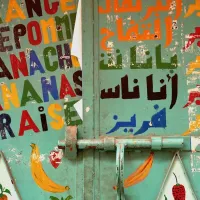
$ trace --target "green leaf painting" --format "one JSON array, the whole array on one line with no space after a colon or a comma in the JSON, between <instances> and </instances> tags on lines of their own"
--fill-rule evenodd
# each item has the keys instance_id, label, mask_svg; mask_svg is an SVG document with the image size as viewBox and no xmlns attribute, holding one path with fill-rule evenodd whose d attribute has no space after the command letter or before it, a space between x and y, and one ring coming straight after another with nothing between
<instances>
[{"instance_id":1,"label":"green leaf painting","mask_svg":"<svg viewBox=\"0 0 200 200\"><path fill-rule=\"evenodd\" d=\"M64 200L70 200L74 198L70 195Z\"/></svg>"},{"instance_id":2,"label":"green leaf painting","mask_svg":"<svg viewBox=\"0 0 200 200\"><path fill-rule=\"evenodd\" d=\"M2 186L2 184L0 184L0 198L4 196L6 196L6 194L12 195L11 194L10 190L7 189Z\"/></svg>"},{"instance_id":3,"label":"green leaf painting","mask_svg":"<svg viewBox=\"0 0 200 200\"><path fill-rule=\"evenodd\" d=\"M63 197L60 199L56 197L50 196L50 200L70 200L74 198L70 195L68 197L64 198Z\"/></svg>"},{"instance_id":4,"label":"green leaf painting","mask_svg":"<svg viewBox=\"0 0 200 200\"><path fill-rule=\"evenodd\" d=\"M60 200L56 197L50 196L50 200Z\"/></svg>"}]
</instances>

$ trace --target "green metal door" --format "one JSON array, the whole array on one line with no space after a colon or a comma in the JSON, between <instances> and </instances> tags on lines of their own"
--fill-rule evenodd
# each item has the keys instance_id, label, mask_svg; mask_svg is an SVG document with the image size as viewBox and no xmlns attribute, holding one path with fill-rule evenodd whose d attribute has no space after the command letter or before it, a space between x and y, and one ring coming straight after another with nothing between
<instances>
[{"instance_id":1,"label":"green metal door","mask_svg":"<svg viewBox=\"0 0 200 200\"><path fill-rule=\"evenodd\" d=\"M82 7L78 9L81 13L82 39L82 62L70 54L75 23L77 7L81 4L74 0L26 0L22 1L14 0L0 0L1 5L0 22L0 63L1 69L0 76L1 80L0 91L0 131L1 135L0 146L0 199L17 200L17 199L64 200L74 199L79 200L133 200L196 200L200 199L199 183L200 179L200 139L198 132L200 127L199 104L199 70L200 66L199 47L200 32L199 23L200 4L198 0L154 0L150 1L138 0L90 0L82 1ZM74 108L77 101L83 114L83 122Z\"/></svg>"},{"instance_id":2,"label":"green metal door","mask_svg":"<svg viewBox=\"0 0 200 200\"><path fill-rule=\"evenodd\" d=\"M199 118L199 69L200 65L199 54L199 43L200 35L199 20L200 4L198 0L194 1L178 0L154 0L150 1L136 0L89 0L82 4L83 50L83 116L84 126L83 135L78 133L78 149L92 148L96 150L83 150L84 160L84 199L93 199L97 200L110 199L143 200L147 199L154 200L172 200L182 199L186 200L200 199L200 192L199 185L200 175L199 148L200 140L198 132L200 127ZM86 140L81 140L82 136Z\"/></svg>"}]
</instances>

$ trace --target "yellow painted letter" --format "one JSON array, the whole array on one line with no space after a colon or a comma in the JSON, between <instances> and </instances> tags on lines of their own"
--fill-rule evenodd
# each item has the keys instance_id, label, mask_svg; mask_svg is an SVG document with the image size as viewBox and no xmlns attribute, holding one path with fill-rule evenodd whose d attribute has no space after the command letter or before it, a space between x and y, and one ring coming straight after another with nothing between
<instances>
[{"instance_id":1,"label":"yellow painted letter","mask_svg":"<svg viewBox=\"0 0 200 200\"><path fill-rule=\"evenodd\" d=\"M62 129L64 125L64 121L62 117L62 116L59 115L54 112L55 111L62 111L62 106L59 104L51 104L48 108L48 112L49 116L53 118L54 119L56 120L51 122L50 123L51 127L56 130Z\"/></svg>"},{"instance_id":2,"label":"yellow painted letter","mask_svg":"<svg viewBox=\"0 0 200 200\"><path fill-rule=\"evenodd\" d=\"M52 42L57 42L57 36L56 25L54 19L55 18L51 18L47 20L48 21L42 20L40 21L42 29L43 36L44 40L44 44L48 44L50 43L49 38L48 30L50 30L52 39Z\"/></svg>"},{"instance_id":3,"label":"yellow painted letter","mask_svg":"<svg viewBox=\"0 0 200 200\"><path fill-rule=\"evenodd\" d=\"M80 67L80 65L77 57L72 55L71 54L71 58L73 67ZM70 50L72 47L72 43L70 43Z\"/></svg>"},{"instance_id":4,"label":"yellow painted letter","mask_svg":"<svg viewBox=\"0 0 200 200\"><path fill-rule=\"evenodd\" d=\"M5 110L9 110L10 108L10 106L9 99L15 107L18 108L20 107L20 103L19 101L18 94L17 90L16 85L15 83L11 83L11 90L9 90L7 86L4 84L3 83L1 87L2 89L2 96L4 103L4 108Z\"/></svg>"},{"instance_id":5,"label":"yellow painted letter","mask_svg":"<svg viewBox=\"0 0 200 200\"><path fill-rule=\"evenodd\" d=\"M25 18L26 20L26 17L22 10L16 1L17 0L10 0L8 6L7 14L6 15L5 22L7 22L7 23L11 21L12 19L19 18L24 20Z\"/></svg>"},{"instance_id":6,"label":"yellow painted letter","mask_svg":"<svg viewBox=\"0 0 200 200\"><path fill-rule=\"evenodd\" d=\"M65 12L71 11L76 9L76 4L75 6L74 0L61 0L60 3L62 11ZM66 5L69 3L72 3L70 5Z\"/></svg>"}]
</instances>

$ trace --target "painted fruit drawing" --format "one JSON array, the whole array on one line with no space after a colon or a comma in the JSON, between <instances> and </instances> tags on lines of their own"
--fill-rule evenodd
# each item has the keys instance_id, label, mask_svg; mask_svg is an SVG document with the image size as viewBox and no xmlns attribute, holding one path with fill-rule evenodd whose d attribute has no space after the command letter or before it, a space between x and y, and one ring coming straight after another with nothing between
<instances>
[{"instance_id":1,"label":"painted fruit drawing","mask_svg":"<svg viewBox=\"0 0 200 200\"><path fill-rule=\"evenodd\" d=\"M4 188L3 187L0 183L0 193L1 191L0 196L0 200L8 200L8 198L6 194L12 195L11 194L11 193L8 189Z\"/></svg>"},{"instance_id":2,"label":"painted fruit drawing","mask_svg":"<svg viewBox=\"0 0 200 200\"><path fill-rule=\"evenodd\" d=\"M143 181L149 174L153 164L154 159L154 155L152 152L147 159L131 174L124 180L124 188L127 188L137 184ZM112 189L117 190L117 186L116 185L112 187L114 188Z\"/></svg>"},{"instance_id":3,"label":"painted fruit drawing","mask_svg":"<svg viewBox=\"0 0 200 200\"><path fill-rule=\"evenodd\" d=\"M62 154L58 151L53 150L53 151L50 152L49 159L51 164L54 168L58 168L58 166L59 166L61 162Z\"/></svg>"},{"instance_id":4,"label":"painted fruit drawing","mask_svg":"<svg viewBox=\"0 0 200 200\"><path fill-rule=\"evenodd\" d=\"M143 181L143 180L147 178L147 177L150 173L150 171L152 167L154 159L154 153L150 153L149 157L135 170L137 171L135 171L124 180L124 187L127 188L134 185L139 183Z\"/></svg>"},{"instance_id":5,"label":"painted fruit drawing","mask_svg":"<svg viewBox=\"0 0 200 200\"><path fill-rule=\"evenodd\" d=\"M61 200L70 200L74 198L70 195L64 199L62 196ZM50 196L50 200L60 200L60 199L56 197Z\"/></svg>"},{"instance_id":6,"label":"painted fruit drawing","mask_svg":"<svg viewBox=\"0 0 200 200\"><path fill-rule=\"evenodd\" d=\"M69 190L70 189L69 186L63 186L54 182L54 181L50 179L50 178L46 173L43 168L43 167L40 155L39 147L35 144L32 143L31 145L32 149L30 161L31 165L31 172L33 179L38 186L45 191L55 193L61 193Z\"/></svg>"},{"instance_id":7,"label":"painted fruit drawing","mask_svg":"<svg viewBox=\"0 0 200 200\"><path fill-rule=\"evenodd\" d=\"M178 181L177 177L175 173L173 173L175 177L176 181L176 185L174 185L172 189L172 193L174 198L174 200L185 200L186 194L185 187L182 185L178 183Z\"/></svg>"}]
</instances>

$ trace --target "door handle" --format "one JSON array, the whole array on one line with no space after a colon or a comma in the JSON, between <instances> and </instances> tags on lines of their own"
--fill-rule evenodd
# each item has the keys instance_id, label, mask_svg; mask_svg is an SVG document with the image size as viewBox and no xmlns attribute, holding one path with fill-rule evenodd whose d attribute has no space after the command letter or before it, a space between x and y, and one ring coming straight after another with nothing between
<instances>
[{"instance_id":1,"label":"door handle","mask_svg":"<svg viewBox=\"0 0 200 200\"><path fill-rule=\"evenodd\" d=\"M58 148L63 150L65 156L69 159L76 159L78 150L93 149L107 151L116 151L116 174L117 200L125 200L124 187L123 182L124 184L123 174L124 176L124 153L125 149L149 149L158 151L164 149L172 149L179 150L184 148L184 144L191 142L187 138L179 137L162 137L156 136L152 137L134 138L124 138L106 137L98 139L77 139L77 126L68 126L65 135L65 139L58 141ZM188 144L186 146L188 149Z\"/></svg>"}]
</instances>

